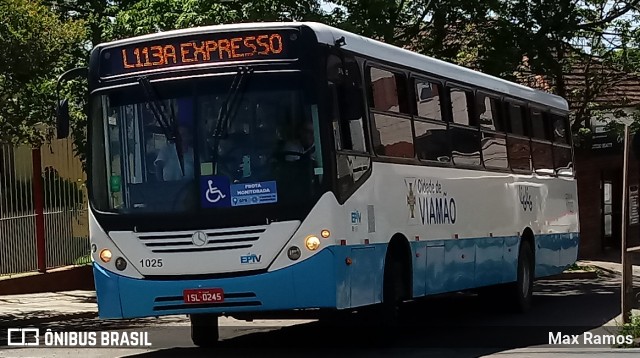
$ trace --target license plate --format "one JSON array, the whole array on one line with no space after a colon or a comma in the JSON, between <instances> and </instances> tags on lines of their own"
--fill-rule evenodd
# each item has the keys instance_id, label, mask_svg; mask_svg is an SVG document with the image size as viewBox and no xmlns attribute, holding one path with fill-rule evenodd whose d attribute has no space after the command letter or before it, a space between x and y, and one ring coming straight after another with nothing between
<instances>
[{"instance_id":1,"label":"license plate","mask_svg":"<svg viewBox=\"0 0 640 358\"><path fill-rule=\"evenodd\" d=\"M183 291L184 302L189 304L204 303L209 303L224 302L224 294L223 289L219 288L212 288L210 289L188 289Z\"/></svg>"}]
</instances>

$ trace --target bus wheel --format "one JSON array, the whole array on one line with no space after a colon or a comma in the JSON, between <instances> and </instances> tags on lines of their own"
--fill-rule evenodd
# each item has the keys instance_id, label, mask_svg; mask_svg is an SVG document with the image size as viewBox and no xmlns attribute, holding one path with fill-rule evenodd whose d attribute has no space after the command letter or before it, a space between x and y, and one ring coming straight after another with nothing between
<instances>
[{"instance_id":1,"label":"bus wheel","mask_svg":"<svg viewBox=\"0 0 640 358\"><path fill-rule=\"evenodd\" d=\"M399 325L400 315L400 306L403 300L404 291L403 282L403 271L402 262L396 258L391 257L385 266L383 282L383 300L381 310L381 324L387 329L392 329Z\"/></svg>"},{"instance_id":2,"label":"bus wheel","mask_svg":"<svg viewBox=\"0 0 640 358\"><path fill-rule=\"evenodd\" d=\"M193 344L199 347L212 347L218 344L219 338L219 334L218 315L214 314L196 314L190 315L191 329L191 336Z\"/></svg>"},{"instance_id":3,"label":"bus wheel","mask_svg":"<svg viewBox=\"0 0 640 358\"><path fill-rule=\"evenodd\" d=\"M518 259L517 276L517 280L512 289L514 308L518 312L524 313L531 308L533 296L534 268L534 257L533 250L530 243L526 241L522 241L520 247Z\"/></svg>"}]
</instances>

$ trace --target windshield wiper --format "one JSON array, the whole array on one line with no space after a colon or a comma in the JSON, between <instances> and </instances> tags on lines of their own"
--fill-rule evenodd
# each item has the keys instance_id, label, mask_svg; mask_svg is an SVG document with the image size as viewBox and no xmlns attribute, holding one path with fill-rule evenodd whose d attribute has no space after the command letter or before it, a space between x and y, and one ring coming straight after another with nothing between
<instances>
[{"instance_id":1,"label":"windshield wiper","mask_svg":"<svg viewBox=\"0 0 640 358\"><path fill-rule=\"evenodd\" d=\"M223 103L217 119L217 124L214 132L214 136L219 137L224 136L223 131L226 135L226 130L229 121L237 111L238 105L244 93L244 88L246 84L247 75L253 72L253 68L240 66L237 73L234 77L224 102Z\"/></svg>"},{"instance_id":2,"label":"windshield wiper","mask_svg":"<svg viewBox=\"0 0 640 358\"><path fill-rule=\"evenodd\" d=\"M159 99L156 91L150 82L148 78L143 76L139 78L138 82L142 87L146 97L148 106L157 122L160 126L167 140L176 144L175 145L182 174L184 177L184 155L182 145L182 139L180 136L175 118L174 108L170 102L171 113L170 118L167 117L164 105Z\"/></svg>"},{"instance_id":3,"label":"windshield wiper","mask_svg":"<svg viewBox=\"0 0 640 358\"><path fill-rule=\"evenodd\" d=\"M221 138L226 136L228 126L230 121L233 119L243 95L247 80L249 74L253 73L253 68L249 67L239 66L238 70L232 81L226 97L223 103L216 122L216 127L213 134L214 139L213 150L213 164L214 171L217 163L219 144Z\"/></svg>"}]
</instances>

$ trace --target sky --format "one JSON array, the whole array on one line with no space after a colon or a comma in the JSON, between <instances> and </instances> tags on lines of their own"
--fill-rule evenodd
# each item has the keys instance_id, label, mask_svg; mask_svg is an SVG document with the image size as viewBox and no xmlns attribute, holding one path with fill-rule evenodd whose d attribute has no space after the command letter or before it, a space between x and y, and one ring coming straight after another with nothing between
<instances>
[{"instance_id":1,"label":"sky","mask_svg":"<svg viewBox=\"0 0 640 358\"><path fill-rule=\"evenodd\" d=\"M333 9L333 8L337 7L337 6L326 1L321 1L322 5L321 6L322 9L328 12L332 11Z\"/></svg>"}]
</instances>

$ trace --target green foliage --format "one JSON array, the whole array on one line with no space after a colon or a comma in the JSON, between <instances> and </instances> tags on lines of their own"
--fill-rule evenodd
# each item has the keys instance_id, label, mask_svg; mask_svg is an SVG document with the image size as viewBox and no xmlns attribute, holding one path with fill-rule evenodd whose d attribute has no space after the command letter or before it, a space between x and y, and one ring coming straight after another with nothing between
<instances>
[{"instance_id":1,"label":"green foliage","mask_svg":"<svg viewBox=\"0 0 640 358\"><path fill-rule=\"evenodd\" d=\"M467 64L471 64L470 57L474 56L480 39L477 28L483 28L489 19L491 13L497 9L499 0L481 1L447 0L438 1L426 0L398 0L394 1L382 0L361 1L357 0L335 0L330 2L337 6L332 12L330 22L344 29L386 42L397 46L404 47L445 60Z\"/></svg>"},{"instance_id":2,"label":"green foliage","mask_svg":"<svg viewBox=\"0 0 640 358\"><path fill-rule=\"evenodd\" d=\"M77 265L80 266L84 265L88 265L92 264L92 262L91 255L89 254L82 256L74 260L73 265ZM79 238L76 240L81 240L85 238Z\"/></svg>"},{"instance_id":3,"label":"green foliage","mask_svg":"<svg viewBox=\"0 0 640 358\"><path fill-rule=\"evenodd\" d=\"M0 59L0 141L29 141L35 144L42 142L51 128L54 106L55 77L69 68L88 65L89 50L98 43L156 32L190 27L253 21L319 21L370 37L512 80L544 83L546 89L569 99L574 106L574 133L579 143L589 139L592 133L583 124L590 118L604 118L605 110L598 106L597 97L620 82L620 75L640 70L640 30L636 28L640 0L542 0L538 1L520 0L287 0L211 1L181 0L0 0L0 47L7 51ZM87 110L86 81L78 80L63 86L63 95L71 100L72 132L76 154L85 162ZM564 75L577 67L585 73L582 86L569 86ZM331 11L324 11L323 3L331 5ZM615 74L602 68L614 69Z\"/></svg>"},{"instance_id":4,"label":"green foliage","mask_svg":"<svg viewBox=\"0 0 640 358\"><path fill-rule=\"evenodd\" d=\"M640 66L638 50L638 31L636 27L640 0L587 0L578 2L571 0L547 0L531 2L527 0L502 1L495 24L488 31L488 44L479 55L482 66L490 73L504 75L504 67L512 67L524 57L527 61L524 71L543 76L551 91L567 99L573 108L573 133L581 136L579 129L585 127L589 121L601 119L606 113L609 118L611 114L605 107L624 105L626 98L609 96L605 102L601 101L604 93L609 93ZM512 50L504 52L504 47Z\"/></svg>"},{"instance_id":5,"label":"green foliage","mask_svg":"<svg viewBox=\"0 0 640 358\"><path fill-rule=\"evenodd\" d=\"M37 145L45 140L48 127L52 124L54 112L55 77L74 60L70 55L74 48L80 47L84 36L82 24L75 21L61 21L49 8L34 0L1 0L0 5L0 45L4 53L0 58L0 121L0 142L18 143L27 142Z\"/></svg>"},{"instance_id":6,"label":"green foliage","mask_svg":"<svg viewBox=\"0 0 640 358\"><path fill-rule=\"evenodd\" d=\"M182 28L230 23L257 21L320 21L325 19L320 8L320 2L316 0L279 0L209 2L189 0L148 0L134 2L129 6L122 8L116 15L115 22L108 32L107 37L114 39Z\"/></svg>"},{"instance_id":7,"label":"green foliage","mask_svg":"<svg viewBox=\"0 0 640 358\"><path fill-rule=\"evenodd\" d=\"M619 333L619 334L624 336L631 335L637 341L638 338L640 338L640 315L632 315L629 323L623 324ZM625 344L620 346L626 348L639 347L638 343L629 345Z\"/></svg>"}]
</instances>

